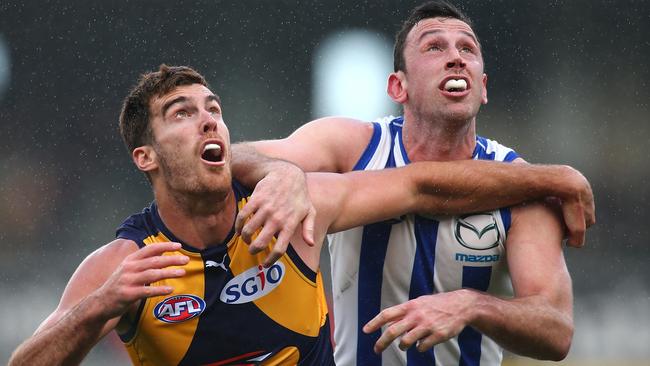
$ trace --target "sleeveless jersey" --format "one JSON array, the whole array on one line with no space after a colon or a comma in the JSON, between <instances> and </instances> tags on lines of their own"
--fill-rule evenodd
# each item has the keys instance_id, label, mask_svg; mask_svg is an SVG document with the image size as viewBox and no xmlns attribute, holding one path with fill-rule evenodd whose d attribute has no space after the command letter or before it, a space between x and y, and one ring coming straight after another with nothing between
<instances>
[{"instance_id":1,"label":"sleeveless jersey","mask_svg":"<svg viewBox=\"0 0 650 366\"><path fill-rule=\"evenodd\" d=\"M505 239L510 223L510 209L500 209L495 211L468 215L427 217L419 215L406 215L401 218L360 227L328 236L331 259L332 286L334 310L335 359L338 366L406 365L498 365L502 358L502 350L495 342L468 326L456 337L423 353L412 347L405 352L400 350L396 340L379 356L373 352L373 347L380 335L380 331L367 335L360 329L382 310L420 296L466 288L471 288L499 295L511 295L512 290L506 262ZM373 122L374 134L354 170L373 170L404 166L410 162L402 141L402 117ZM473 158L509 162L518 157L514 151L488 139L477 137Z\"/></svg>"},{"instance_id":2,"label":"sleeveless jersey","mask_svg":"<svg viewBox=\"0 0 650 366\"><path fill-rule=\"evenodd\" d=\"M117 237L135 241L140 247L166 241L180 242L182 246L179 252L189 257L185 277L157 281L151 285L169 285L175 289L171 295L149 298L143 301L138 311L138 317L127 334L120 334L133 363L139 365L333 365L333 356L326 305L320 272L316 273L307 266L290 246L285 254L269 269L260 266L270 249L256 255L249 254L247 244L232 231L223 243L199 250L181 242L163 225L155 201L141 213L130 217L117 229ZM250 193L234 182L233 186L239 210L246 202Z\"/></svg>"}]
</instances>

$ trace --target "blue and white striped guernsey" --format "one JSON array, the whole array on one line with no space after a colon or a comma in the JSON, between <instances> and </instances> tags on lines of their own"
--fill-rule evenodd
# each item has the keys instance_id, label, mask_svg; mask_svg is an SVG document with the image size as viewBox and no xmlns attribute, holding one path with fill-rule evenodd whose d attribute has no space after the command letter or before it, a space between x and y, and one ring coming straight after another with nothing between
<instances>
[{"instance_id":1,"label":"blue and white striped guernsey","mask_svg":"<svg viewBox=\"0 0 650 366\"><path fill-rule=\"evenodd\" d=\"M332 284L335 326L335 359L338 366L404 365L499 365L502 359L502 349L495 342L471 328L465 328L459 336L424 353L420 353L413 347L405 352L400 350L396 341L380 355L373 353L373 346L379 336L379 332L369 335L362 332L363 325L385 308L428 294L471 288L499 295L511 296L512 289L506 263L505 240L510 224L510 209L501 209L496 211L470 215L425 217L418 215L407 215L397 219L356 228L328 236L332 267ZM372 170L403 166L410 163L402 141L402 117L374 122L374 132L370 142L354 170ZM509 162L517 158L517 154L512 150L488 139L477 137L473 158Z\"/></svg>"}]
</instances>

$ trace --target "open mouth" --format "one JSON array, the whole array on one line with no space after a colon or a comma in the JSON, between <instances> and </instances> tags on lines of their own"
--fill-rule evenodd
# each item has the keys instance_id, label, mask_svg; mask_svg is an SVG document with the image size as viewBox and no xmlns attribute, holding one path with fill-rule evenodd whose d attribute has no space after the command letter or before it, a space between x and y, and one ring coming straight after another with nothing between
<instances>
[{"instance_id":1,"label":"open mouth","mask_svg":"<svg viewBox=\"0 0 650 366\"><path fill-rule=\"evenodd\" d=\"M461 94L465 92L469 89L469 84L467 79L463 77L449 77L445 79L440 85L440 89L448 93L455 94Z\"/></svg>"},{"instance_id":2,"label":"open mouth","mask_svg":"<svg viewBox=\"0 0 650 366\"><path fill-rule=\"evenodd\" d=\"M216 143L209 143L204 145L201 157L203 160L212 163L218 163L223 161L223 150L220 144Z\"/></svg>"}]
</instances>

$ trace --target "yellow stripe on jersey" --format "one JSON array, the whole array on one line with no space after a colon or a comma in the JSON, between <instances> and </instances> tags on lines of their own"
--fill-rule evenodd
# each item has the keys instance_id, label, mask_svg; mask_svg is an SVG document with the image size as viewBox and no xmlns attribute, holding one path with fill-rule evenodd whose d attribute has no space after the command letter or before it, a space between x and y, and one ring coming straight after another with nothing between
<instances>
[{"instance_id":1,"label":"yellow stripe on jersey","mask_svg":"<svg viewBox=\"0 0 650 366\"><path fill-rule=\"evenodd\" d=\"M285 264L286 272L282 281L282 285L277 288L271 293L253 301L259 309L276 322L293 331L301 334L313 337L317 336L326 320L327 310L326 301L322 290L323 286L320 271L317 273L316 282L306 277L286 253L278 260ZM267 248L254 256L250 255L247 245L239 236L235 236L228 245L228 254L231 259L231 270L235 276L263 262L276 242L276 238L272 238L271 242ZM314 298L318 298L319 310L318 317L314 317ZM240 210L246 202L246 198L237 202ZM253 235L253 239L257 237L259 231Z\"/></svg>"},{"instance_id":2,"label":"yellow stripe on jersey","mask_svg":"<svg viewBox=\"0 0 650 366\"><path fill-rule=\"evenodd\" d=\"M179 278L165 279L151 284L151 286L171 286L174 290L172 294L147 299L141 314L136 332L132 340L125 344L134 364L145 366L152 365L177 365L185 354L192 340L199 321L199 316L180 323L170 324L160 321L152 321L154 309L160 302L169 297L176 295L189 294L203 298L205 291L203 281L187 281L186 277L201 276L204 270L204 265L200 254L181 249L175 252L168 252L163 255L172 255L183 254L190 258L189 263L182 267L186 270L186 276ZM160 232L157 236L151 236L142 241L147 245L170 241ZM150 334L155 334L155 337L139 337L139 333Z\"/></svg>"}]
</instances>

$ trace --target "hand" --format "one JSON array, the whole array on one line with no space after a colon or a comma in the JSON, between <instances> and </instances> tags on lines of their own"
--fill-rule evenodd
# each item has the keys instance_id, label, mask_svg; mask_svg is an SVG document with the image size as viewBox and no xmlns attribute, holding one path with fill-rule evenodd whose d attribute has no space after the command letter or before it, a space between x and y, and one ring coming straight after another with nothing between
<instances>
[{"instance_id":1,"label":"hand","mask_svg":"<svg viewBox=\"0 0 650 366\"><path fill-rule=\"evenodd\" d=\"M314 246L314 224L316 211L309 198L304 172L295 166L285 162L280 162L277 169L272 171L258 183L248 202L239 213L236 219L235 228L245 242L249 243L249 253L254 254L260 252L266 248L274 235L278 234L276 242L271 252L264 261L265 268L272 265L281 255L285 253L290 239L299 226L302 225L302 237L309 246ZM251 242L253 235L261 227L262 229L255 240Z\"/></svg>"},{"instance_id":2,"label":"hand","mask_svg":"<svg viewBox=\"0 0 650 366\"><path fill-rule=\"evenodd\" d=\"M388 325L374 346L374 351L378 353L382 352L398 337L402 337L399 344L400 349L406 350L417 343L417 351L423 352L437 344L445 341L458 335L469 322L468 313L471 308L471 290L459 290L450 292L422 296L404 303L385 309L363 327L364 333L371 333L380 329L383 325Z\"/></svg>"},{"instance_id":3,"label":"hand","mask_svg":"<svg viewBox=\"0 0 650 366\"><path fill-rule=\"evenodd\" d=\"M593 192L589 183L585 177L578 171L569 167L565 167L567 176L566 180L570 188L567 193L561 197L561 204L562 212L567 231L567 245L579 248L584 246L586 229L595 223L595 208Z\"/></svg>"},{"instance_id":4,"label":"hand","mask_svg":"<svg viewBox=\"0 0 650 366\"><path fill-rule=\"evenodd\" d=\"M185 270L181 268L166 268L172 266L181 266L189 263L189 257L182 255L161 255L166 252L172 252L181 248L181 243L165 242L148 245L127 256L104 284L94 294L105 308L104 315L109 319L123 315L134 302L145 298L170 294L174 289L168 286L149 286L149 284L163 279L180 277L185 274Z\"/></svg>"}]
</instances>

